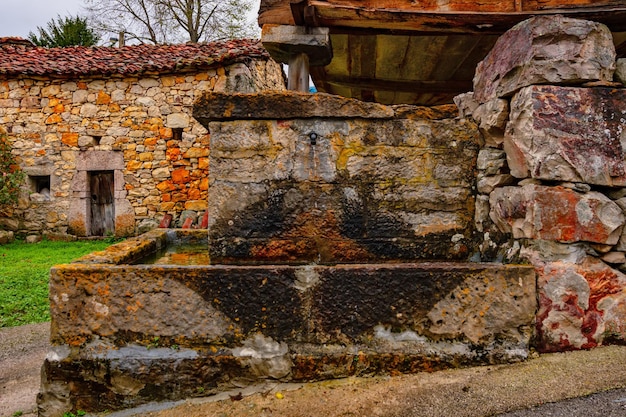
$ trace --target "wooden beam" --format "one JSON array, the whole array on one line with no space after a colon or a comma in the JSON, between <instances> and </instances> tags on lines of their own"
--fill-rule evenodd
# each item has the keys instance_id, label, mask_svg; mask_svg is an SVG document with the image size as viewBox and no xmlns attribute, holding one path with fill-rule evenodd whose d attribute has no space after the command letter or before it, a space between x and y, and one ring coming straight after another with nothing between
<instances>
[{"instance_id":1,"label":"wooden beam","mask_svg":"<svg viewBox=\"0 0 626 417\"><path fill-rule=\"evenodd\" d=\"M594 8L600 8L624 5L623 0L510 0L506 1L500 0L451 0L441 1L425 0L421 1L409 0L318 0L316 1L308 1L309 4L318 3L325 3L330 7L353 7L365 9L383 9L412 12L476 12L483 13L494 12L507 13L519 11L533 12L537 11Z\"/></svg>"},{"instance_id":2,"label":"wooden beam","mask_svg":"<svg viewBox=\"0 0 626 417\"><path fill-rule=\"evenodd\" d=\"M533 16L561 14L566 16L596 21L606 24L613 31L626 31L626 5L623 0L485 0L478 2L471 0L448 0L445 9L436 1L392 0L262 0L258 20L260 25L268 23L294 25L296 20L311 26L325 26L331 28L332 33L344 33L340 30L361 29L377 32L392 32L397 31L418 33L463 33L502 34L517 23Z\"/></svg>"},{"instance_id":3,"label":"wooden beam","mask_svg":"<svg viewBox=\"0 0 626 417\"><path fill-rule=\"evenodd\" d=\"M260 28L265 24L296 25L294 20L290 2L290 0L261 0L258 16L258 21Z\"/></svg>"},{"instance_id":4,"label":"wooden beam","mask_svg":"<svg viewBox=\"0 0 626 417\"><path fill-rule=\"evenodd\" d=\"M319 25L326 27L334 28L333 33L339 33L338 28L358 28L367 29L374 32L383 31L407 31L416 34L448 33L471 34L502 34L518 23L533 16L559 14L570 17L590 20L605 23L612 31L626 31L626 4L616 6L596 7L587 6L570 9L546 10L514 12L480 12L470 11L436 12L419 10L372 8L332 4L328 1L308 0L310 5L314 7L316 20Z\"/></svg>"},{"instance_id":5,"label":"wooden beam","mask_svg":"<svg viewBox=\"0 0 626 417\"><path fill-rule=\"evenodd\" d=\"M449 32L465 26L471 27L479 24L501 26L498 32L494 30L492 33L502 33L516 23L537 14L558 14L592 20L607 24L615 31L626 30L625 14L626 6L623 0L483 0L479 2L472 0L450 0L445 2L445 8L436 1L392 0L261 0L258 19L260 27L267 23L282 25L304 24L305 19L317 26L329 26L323 22L315 22L320 13L333 21L354 20L362 20L361 25L355 23L338 25L344 27L371 27L364 22L373 21L373 28L384 30L400 30L436 32ZM392 14L397 19L372 19L371 16L378 14ZM341 19L335 17L326 10L335 9L345 16ZM408 15L417 14L402 25L402 20ZM424 19L424 14L432 15L432 19ZM297 16L298 24L293 18ZM476 33L474 31L462 33ZM467 18L467 23L462 25Z\"/></svg>"}]
</instances>

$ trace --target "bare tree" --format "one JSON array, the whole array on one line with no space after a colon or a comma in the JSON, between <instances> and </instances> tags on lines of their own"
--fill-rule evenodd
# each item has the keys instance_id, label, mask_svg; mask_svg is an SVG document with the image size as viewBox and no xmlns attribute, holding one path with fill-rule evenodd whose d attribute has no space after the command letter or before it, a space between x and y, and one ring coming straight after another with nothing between
<instances>
[{"instance_id":1,"label":"bare tree","mask_svg":"<svg viewBox=\"0 0 626 417\"><path fill-rule=\"evenodd\" d=\"M87 10L93 25L103 32L117 33L124 32L126 39L148 44L212 41L255 36L256 25L247 20L253 0L85 0Z\"/></svg>"}]
</instances>

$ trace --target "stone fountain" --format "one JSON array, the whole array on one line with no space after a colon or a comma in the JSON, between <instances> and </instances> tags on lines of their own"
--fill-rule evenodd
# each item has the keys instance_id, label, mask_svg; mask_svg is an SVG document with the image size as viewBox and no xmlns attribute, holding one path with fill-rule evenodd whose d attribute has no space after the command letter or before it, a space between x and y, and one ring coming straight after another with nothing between
<instances>
[{"instance_id":1,"label":"stone fountain","mask_svg":"<svg viewBox=\"0 0 626 417\"><path fill-rule=\"evenodd\" d=\"M527 358L535 309L535 275L531 266L467 263L468 258L480 257L474 224L474 173L480 138L476 124L455 118L456 108L389 107L321 94L283 93L206 95L196 105L195 115L211 132L209 231L158 229L51 271L52 350L44 365L42 392L39 399L41 415L57 415L70 409L99 411L133 407L144 403L208 395L262 381L311 381L332 378L435 370L450 367L517 361ZM207 244L211 262L203 265L146 264L142 259L170 245Z\"/></svg>"},{"instance_id":2,"label":"stone fountain","mask_svg":"<svg viewBox=\"0 0 626 417\"><path fill-rule=\"evenodd\" d=\"M596 23L564 18L536 17L507 31L478 68L474 92L457 98L458 107L383 106L321 94L294 93L230 94L208 93L197 102L193 116L210 130L209 231L157 229L50 271L52 349L43 367L40 416L59 416L71 409L98 411L132 407L146 403L209 395L265 381L314 381L323 379L436 370L444 368L525 360L531 344L540 352L590 348L626 340L626 252L624 102L626 79L613 81L616 54L609 29ZM145 261L161 251L187 245L208 247L204 262Z\"/></svg>"}]
</instances>

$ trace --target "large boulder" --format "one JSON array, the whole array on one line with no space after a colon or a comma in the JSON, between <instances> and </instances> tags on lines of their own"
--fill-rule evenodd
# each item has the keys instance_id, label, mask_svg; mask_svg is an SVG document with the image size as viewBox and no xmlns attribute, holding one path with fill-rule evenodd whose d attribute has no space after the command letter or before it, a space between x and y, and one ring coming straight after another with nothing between
<instances>
[{"instance_id":1,"label":"large boulder","mask_svg":"<svg viewBox=\"0 0 626 417\"><path fill-rule=\"evenodd\" d=\"M611 245L615 245L619 239L626 220L620 206L599 192L580 193L560 186L552 187L530 184L521 187L504 187L494 190L490 196L491 211L489 215L502 232L512 233L514 238L521 239L525 238L549 240L567 243L583 241Z\"/></svg>"},{"instance_id":2,"label":"large boulder","mask_svg":"<svg viewBox=\"0 0 626 417\"><path fill-rule=\"evenodd\" d=\"M493 99L509 96L525 86L540 84L567 85L579 84L591 81L611 81L615 70L616 53L610 30L604 25L594 22L569 18L561 16L538 16L520 23L500 37L491 51L478 66L474 80L474 98L481 104Z\"/></svg>"},{"instance_id":3,"label":"large boulder","mask_svg":"<svg viewBox=\"0 0 626 417\"><path fill-rule=\"evenodd\" d=\"M626 186L626 170L624 166L624 152L622 142L626 137L623 132L624 128L624 119L623 114L626 110L626 90L609 88L580 88L549 86L531 86L521 90L512 100L510 120L506 129L504 146L512 176L519 178L529 177L551 181L579 182L607 186Z\"/></svg>"},{"instance_id":4,"label":"large boulder","mask_svg":"<svg viewBox=\"0 0 626 417\"><path fill-rule=\"evenodd\" d=\"M596 258L584 255L584 248L573 245L561 245L561 256L556 254L558 244L536 241L525 249L525 254L534 266L537 274L537 287L539 303L535 327L535 345L539 351L544 352L585 349L608 343L625 343L626 329L626 275L608 266Z\"/></svg>"}]
</instances>

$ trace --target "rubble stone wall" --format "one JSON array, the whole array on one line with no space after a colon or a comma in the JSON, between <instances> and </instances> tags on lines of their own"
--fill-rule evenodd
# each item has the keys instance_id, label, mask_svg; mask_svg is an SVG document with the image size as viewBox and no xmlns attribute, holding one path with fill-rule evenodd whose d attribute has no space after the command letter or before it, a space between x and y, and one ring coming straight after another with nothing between
<instances>
[{"instance_id":1,"label":"rubble stone wall","mask_svg":"<svg viewBox=\"0 0 626 417\"><path fill-rule=\"evenodd\" d=\"M535 345L541 351L558 351L587 348L626 340L626 199L625 177L626 139L626 91L620 69L614 79L615 67L623 67L624 60L617 60L610 30L597 23L559 17L554 18L538 17L521 23L501 37L491 52L479 66L474 81L474 92L456 97L462 116L475 119L484 136L485 144L478 156L476 227L483 235L482 256L484 260L524 261L534 265L538 278L538 309L535 326Z\"/></svg>"},{"instance_id":2,"label":"rubble stone wall","mask_svg":"<svg viewBox=\"0 0 626 417\"><path fill-rule=\"evenodd\" d=\"M169 74L145 74L138 76L95 76L88 78L68 79L28 75L0 79L0 127L9 137L15 154L28 178L17 206L0 214L0 228L24 235L47 233L89 236L89 201L88 172L113 170L115 177L115 196L116 236L132 235L155 226L166 212L178 219L185 209L200 214L207 209L209 135L207 131L190 116L193 103L205 91L240 91L249 92L270 89L284 89L282 69L274 61L251 61L197 72ZM42 178L49 178L49 183L40 190L36 182Z\"/></svg>"}]
</instances>

